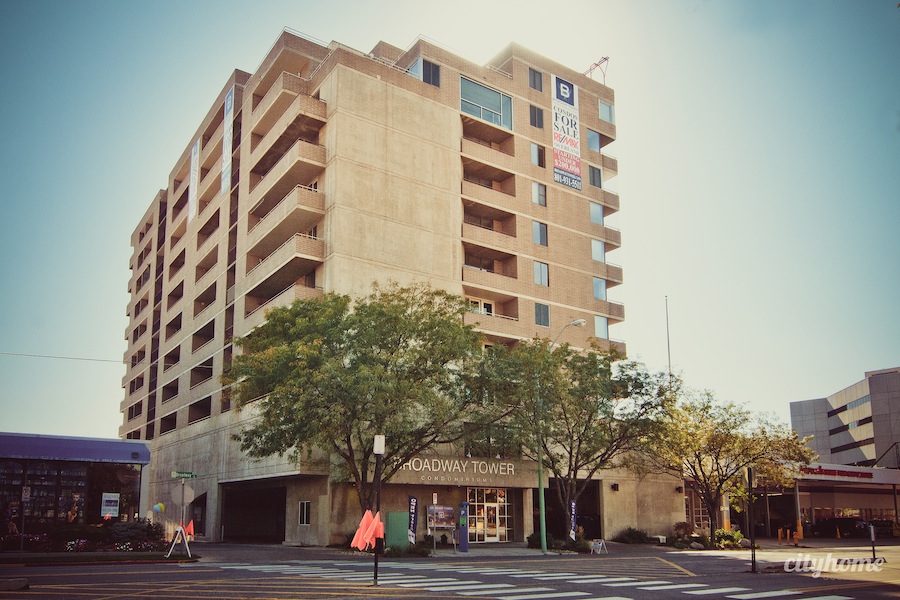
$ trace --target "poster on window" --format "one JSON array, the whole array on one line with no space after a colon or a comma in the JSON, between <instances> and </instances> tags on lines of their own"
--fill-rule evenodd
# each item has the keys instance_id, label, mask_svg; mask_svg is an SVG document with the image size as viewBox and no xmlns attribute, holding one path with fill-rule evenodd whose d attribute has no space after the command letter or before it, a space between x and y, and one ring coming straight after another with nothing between
<instances>
[{"instance_id":1,"label":"poster on window","mask_svg":"<svg viewBox=\"0 0 900 600\"><path fill-rule=\"evenodd\" d=\"M119 518L120 495L119 493L102 493L101 511L100 518Z\"/></svg>"},{"instance_id":2,"label":"poster on window","mask_svg":"<svg viewBox=\"0 0 900 600\"><path fill-rule=\"evenodd\" d=\"M552 79L553 87L552 110L553 115L553 139L554 181L577 190L582 190L580 144L578 90L576 85L554 75Z\"/></svg>"}]
</instances>

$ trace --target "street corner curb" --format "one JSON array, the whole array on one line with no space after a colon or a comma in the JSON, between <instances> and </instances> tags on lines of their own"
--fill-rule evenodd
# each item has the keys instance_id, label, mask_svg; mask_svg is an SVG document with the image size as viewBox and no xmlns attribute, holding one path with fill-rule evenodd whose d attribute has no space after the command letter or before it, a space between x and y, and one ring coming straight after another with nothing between
<instances>
[{"instance_id":1,"label":"street corner curb","mask_svg":"<svg viewBox=\"0 0 900 600\"><path fill-rule=\"evenodd\" d=\"M12 578L10 579L0 579L0 591L14 591L28 589L28 580L24 578Z\"/></svg>"}]
</instances>

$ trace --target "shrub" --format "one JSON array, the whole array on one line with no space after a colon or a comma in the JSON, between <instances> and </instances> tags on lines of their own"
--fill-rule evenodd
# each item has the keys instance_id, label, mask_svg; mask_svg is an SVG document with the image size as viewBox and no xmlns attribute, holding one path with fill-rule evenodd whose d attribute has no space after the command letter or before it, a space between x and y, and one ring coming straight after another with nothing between
<instances>
[{"instance_id":1,"label":"shrub","mask_svg":"<svg viewBox=\"0 0 900 600\"><path fill-rule=\"evenodd\" d=\"M162 525L145 519L138 519L138 520L127 522L118 522L114 523L107 528L108 541L115 544L122 544L130 542L154 542L162 540L164 536L164 531Z\"/></svg>"},{"instance_id":2,"label":"shrub","mask_svg":"<svg viewBox=\"0 0 900 600\"><path fill-rule=\"evenodd\" d=\"M684 521L675 523L673 528L675 537L678 540L684 540L690 537L694 532L694 527L691 523Z\"/></svg>"},{"instance_id":3,"label":"shrub","mask_svg":"<svg viewBox=\"0 0 900 600\"><path fill-rule=\"evenodd\" d=\"M24 551L34 552L47 552L51 550L52 546L50 538L45 534L29 534L12 534L4 536L0 539L0 549L7 551L19 551L21 547Z\"/></svg>"},{"instance_id":4,"label":"shrub","mask_svg":"<svg viewBox=\"0 0 900 600\"><path fill-rule=\"evenodd\" d=\"M743 539L743 536L739 530L733 530L717 529L714 534L714 542L717 547L724 548L728 548L739 547L741 539Z\"/></svg>"},{"instance_id":5,"label":"shrub","mask_svg":"<svg viewBox=\"0 0 900 600\"><path fill-rule=\"evenodd\" d=\"M640 543L649 543L655 541L649 537L646 531L637 529L632 527L628 527L617 534L612 540L613 541L621 543L635 544Z\"/></svg>"}]
</instances>

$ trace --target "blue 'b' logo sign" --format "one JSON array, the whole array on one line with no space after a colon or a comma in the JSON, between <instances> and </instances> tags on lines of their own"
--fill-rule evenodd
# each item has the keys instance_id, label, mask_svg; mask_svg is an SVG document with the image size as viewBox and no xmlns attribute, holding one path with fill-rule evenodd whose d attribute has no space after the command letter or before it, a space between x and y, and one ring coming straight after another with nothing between
<instances>
[{"instance_id":1,"label":"blue 'b' logo sign","mask_svg":"<svg viewBox=\"0 0 900 600\"><path fill-rule=\"evenodd\" d=\"M570 83L557 77L556 80L556 96L558 100L562 101L574 106L574 86Z\"/></svg>"}]
</instances>

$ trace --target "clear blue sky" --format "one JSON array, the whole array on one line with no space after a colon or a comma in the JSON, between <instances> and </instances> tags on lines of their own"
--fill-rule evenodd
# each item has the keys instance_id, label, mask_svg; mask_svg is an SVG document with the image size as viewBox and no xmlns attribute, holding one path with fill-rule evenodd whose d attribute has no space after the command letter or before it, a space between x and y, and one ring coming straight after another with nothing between
<instances>
[{"instance_id":1,"label":"clear blue sky","mask_svg":"<svg viewBox=\"0 0 900 600\"><path fill-rule=\"evenodd\" d=\"M399 2L210 1L36 1L0 3L0 114L4 114L0 241L0 352L102 359L90 361L0 355L0 431L115 437L119 423L125 328L130 234L234 68L254 71L284 26L324 41L334 40L367 52L381 39L405 49L420 35L482 64L513 40L580 71L609 55L606 82L616 91L618 140L607 149L621 164L611 187L620 193L622 210L610 223L623 231L623 247L607 257L624 268L626 284L610 290L610 299L625 303L627 322L611 329L612 337L627 341L630 355L661 371L667 367L665 297L669 300L672 363L690 385L788 420L788 402L827 395L862 379L864 371L900 366L900 14L896 0L792 1L627 0Z\"/></svg>"}]
</instances>

